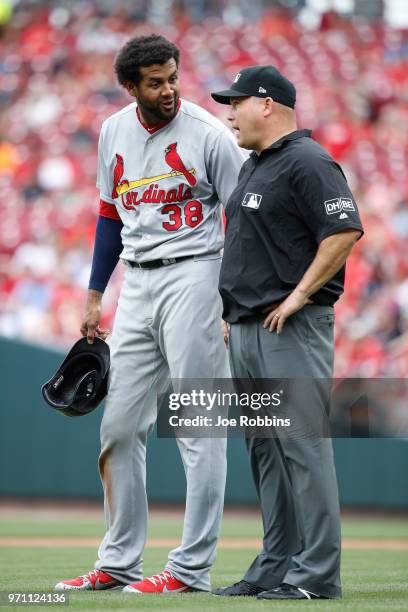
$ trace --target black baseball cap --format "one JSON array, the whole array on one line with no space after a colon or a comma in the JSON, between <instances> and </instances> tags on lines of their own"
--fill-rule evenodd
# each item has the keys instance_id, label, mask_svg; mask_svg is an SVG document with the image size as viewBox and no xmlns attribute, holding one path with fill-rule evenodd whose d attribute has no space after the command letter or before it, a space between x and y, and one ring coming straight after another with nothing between
<instances>
[{"instance_id":1,"label":"black baseball cap","mask_svg":"<svg viewBox=\"0 0 408 612\"><path fill-rule=\"evenodd\" d=\"M264 66L255 66L244 68L237 74L230 89L213 93L211 93L212 98L217 102L224 104L230 104L230 99L236 97L247 97L251 96L260 97L271 97L275 101L291 108L295 108L296 96L296 89L292 82L285 77L274 67L270 65Z\"/></svg>"}]
</instances>

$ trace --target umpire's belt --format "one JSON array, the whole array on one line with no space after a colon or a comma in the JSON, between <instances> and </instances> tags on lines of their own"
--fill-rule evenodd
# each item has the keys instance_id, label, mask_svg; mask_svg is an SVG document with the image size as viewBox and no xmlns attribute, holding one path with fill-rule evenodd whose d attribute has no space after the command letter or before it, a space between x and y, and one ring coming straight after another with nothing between
<instances>
[{"instance_id":1,"label":"umpire's belt","mask_svg":"<svg viewBox=\"0 0 408 612\"><path fill-rule=\"evenodd\" d=\"M172 265L188 259L191 259L195 256L187 256L175 258L171 258L161 259L145 262L137 262L129 260L126 260L127 262L132 268L151 269L159 268L159 267Z\"/></svg>"}]
</instances>

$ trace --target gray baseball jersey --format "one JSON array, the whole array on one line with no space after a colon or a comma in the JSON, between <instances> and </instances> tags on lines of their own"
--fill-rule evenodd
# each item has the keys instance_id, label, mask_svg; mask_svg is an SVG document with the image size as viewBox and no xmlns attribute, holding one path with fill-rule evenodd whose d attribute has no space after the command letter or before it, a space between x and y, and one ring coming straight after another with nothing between
<instances>
[{"instance_id":1,"label":"gray baseball jersey","mask_svg":"<svg viewBox=\"0 0 408 612\"><path fill-rule=\"evenodd\" d=\"M226 204L230 194L237 184L237 177L245 156L227 127L205 110L193 103L181 99L179 111L173 120L156 132L149 132L136 117L136 101L104 121L100 135L97 182L103 202L115 206L118 214L123 223L122 238L123 246L121 258L141 262L164 258L197 255L219 251L223 243L220 202Z\"/></svg>"},{"instance_id":2,"label":"gray baseball jersey","mask_svg":"<svg viewBox=\"0 0 408 612\"><path fill-rule=\"evenodd\" d=\"M119 301L111 341L111 364L108 393L101 430L100 471L104 485L107 530L95 566L124 583L141 580L143 573L143 551L146 540L148 513L145 485L146 471L146 439L156 419L156 390L170 378L178 380L229 376L228 359L220 328L221 304L218 285L223 237L220 202L225 204L235 186L244 157L228 128L200 107L182 100L177 114L172 121L155 129L144 127L136 115L136 103L131 104L107 120L102 128L99 146L98 184L105 216L122 219L123 259L141 262L192 256L173 264L151 269L127 266ZM177 442L185 469L187 484L185 519L181 544L169 553L166 569L188 586L205 591L210 590L210 573L221 523L226 472L226 439L178 438Z\"/></svg>"}]
</instances>

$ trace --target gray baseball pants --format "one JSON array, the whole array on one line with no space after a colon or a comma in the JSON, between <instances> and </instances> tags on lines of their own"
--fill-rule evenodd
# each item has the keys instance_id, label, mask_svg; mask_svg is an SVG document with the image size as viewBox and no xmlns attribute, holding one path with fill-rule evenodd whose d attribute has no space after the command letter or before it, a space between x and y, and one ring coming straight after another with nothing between
<instances>
[{"instance_id":1,"label":"gray baseball pants","mask_svg":"<svg viewBox=\"0 0 408 612\"><path fill-rule=\"evenodd\" d=\"M101 427L101 451L99 465L105 496L105 514L107 531L99 549L99 558L95 566L127 584L142 579L142 555L146 540L148 513L146 493L146 442L157 417L157 389L169 379L202 378L230 378L228 356L221 333L221 303L217 288L221 258L218 254L197 257L155 269L127 268L116 315L111 342L111 365L108 395ZM210 568L215 558L215 551L222 517L226 472L226 438L184 438L177 441L186 474L187 490L183 533L181 545L170 552L166 568L185 584L200 590L210 591ZM171 481L172 473L165 475Z\"/></svg>"},{"instance_id":2,"label":"gray baseball pants","mask_svg":"<svg viewBox=\"0 0 408 612\"><path fill-rule=\"evenodd\" d=\"M282 582L301 587L321 596L332 598L341 597L340 572L341 534L338 494L331 439L315 437L290 437L277 427L277 437L265 439L250 438L246 440L253 476L260 502L264 529L263 548L245 574L244 579L267 590L277 586ZM331 378L333 365L333 334L334 316L332 307L307 305L286 321L281 335L263 329L262 320L254 320L230 325L230 358L232 374L237 378ZM308 401L312 400L311 414L323 413L327 407L324 397L318 392L311 396L309 384ZM296 416L296 407L291 406L291 412Z\"/></svg>"}]
</instances>

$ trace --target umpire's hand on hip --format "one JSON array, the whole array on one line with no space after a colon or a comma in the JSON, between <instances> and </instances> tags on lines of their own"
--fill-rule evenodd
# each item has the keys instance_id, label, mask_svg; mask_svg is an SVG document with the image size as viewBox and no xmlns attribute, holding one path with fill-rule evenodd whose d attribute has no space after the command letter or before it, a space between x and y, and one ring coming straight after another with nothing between
<instances>
[{"instance_id":1,"label":"umpire's hand on hip","mask_svg":"<svg viewBox=\"0 0 408 612\"><path fill-rule=\"evenodd\" d=\"M286 320L292 315L301 309L305 304L309 304L313 302L305 295L296 289L278 306L274 306L271 310L267 307L264 309L264 313L268 313L263 323L263 327L271 332L275 331L279 334L281 333Z\"/></svg>"}]
</instances>

